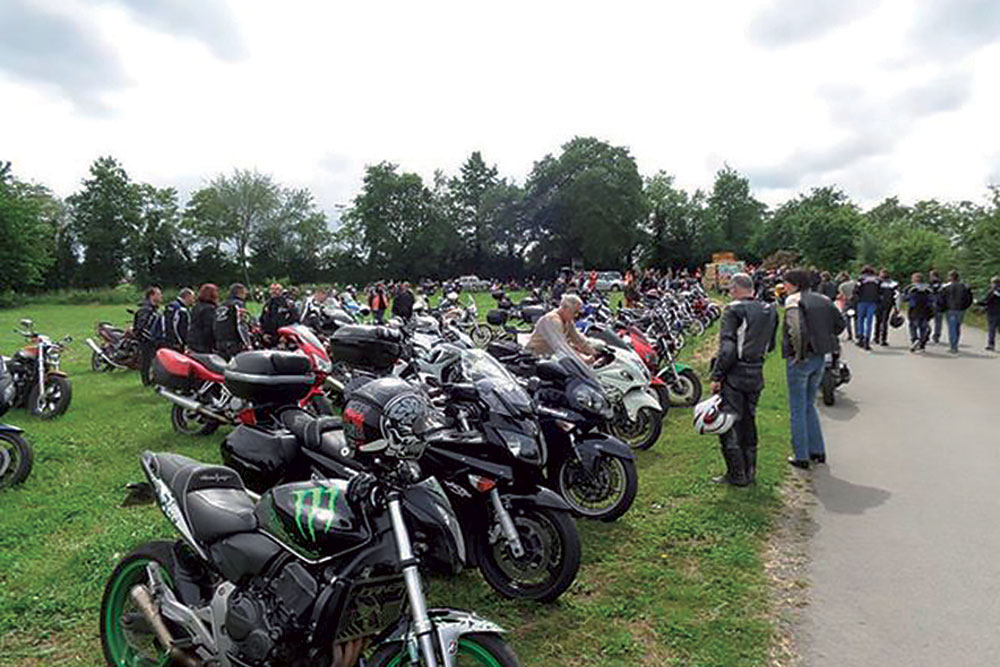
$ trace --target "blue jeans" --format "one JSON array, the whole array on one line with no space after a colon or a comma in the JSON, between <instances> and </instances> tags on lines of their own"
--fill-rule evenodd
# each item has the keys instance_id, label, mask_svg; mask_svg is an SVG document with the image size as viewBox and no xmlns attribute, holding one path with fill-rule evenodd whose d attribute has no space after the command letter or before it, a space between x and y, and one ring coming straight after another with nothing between
<instances>
[{"instance_id":1,"label":"blue jeans","mask_svg":"<svg viewBox=\"0 0 1000 667\"><path fill-rule=\"evenodd\" d=\"M803 362L795 363L789 360L786 368L792 442L796 460L807 461L811 455L825 455L825 446L815 402L824 372L825 364L824 355L807 357Z\"/></svg>"},{"instance_id":2,"label":"blue jeans","mask_svg":"<svg viewBox=\"0 0 1000 667\"><path fill-rule=\"evenodd\" d=\"M935 343L939 343L942 331L943 312L939 310L935 310L933 317L934 323L932 338Z\"/></svg>"},{"instance_id":3,"label":"blue jeans","mask_svg":"<svg viewBox=\"0 0 1000 667\"><path fill-rule=\"evenodd\" d=\"M987 346L991 348L995 347L996 334L999 328L1000 330L1000 314L996 314L992 315L988 315L988 329L987 333L988 337Z\"/></svg>"},{"instance_id":4,"label":"blue jeans","mask_svg":"<svg viewBox=\"0 0 1000 667\"><path fill-rule=\"evenodd\" d=\"M911 343L918 342L923 346L926 344L930 334L929 320L925 318L910 317L909 322L910 337Z\"/></svg>"},{"instance_id":5,"label":"blue jeans","mask_svg":"<svg viewBox=\"0 0 1000 667\"><path fill-rule=\"evenodd\" d=\"M859 341L871 340L874 333L874 321L877 303L873 302L859 302L856 309L857 325L857 337Z\"/></svg>"},{"instance_id":6,"label":"blue jeans","mask_svg":"<svg viewBox=\"0 0 1000 667\"><path fill-rule=\"evenodd\" d=\"M958 351L961 334L961 328L964 317L964 311L956 310L948 310L947 316L949 340L949 344L952 351Z\"/></svg>"}]
</instances>

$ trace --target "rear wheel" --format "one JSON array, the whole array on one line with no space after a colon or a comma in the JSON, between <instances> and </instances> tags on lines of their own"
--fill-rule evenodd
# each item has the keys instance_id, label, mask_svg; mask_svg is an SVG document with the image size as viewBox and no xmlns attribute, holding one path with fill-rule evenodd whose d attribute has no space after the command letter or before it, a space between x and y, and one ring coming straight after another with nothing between
<instances>
[{"instance_id":1,"label":"rear wheel","mask_svg":"<svg viewBox=\"0 0 1000 667\"><path fill-rule=\"evenodd\" d=\"M500 636L493 634L475 633L461 636L457 644L457 653L453 658L453 664L457 667L521 667L521 663L512 650ZM410 661L406 648L400 642L380 647L367 663L373 667L406 667L425 664L422 659L416 663Z\"/></svg>"},{"instance_id":2,"label":"rear wheel","mask_svg":"<svg viewBox=\"0 0 1000 667\"><path fill-rule=\"evenodd\" d=\"M633 503L637 492L638 478L634 461L602 454L595 460L593 470L588 471L579 460L569 459L563 462L558 471L558 491L575 513L582 517L610 522L615 520L627 512Z\"/></svg>"},{"instance_id":3,"label":"rear wheel","mask_svg":"<svg viewBox=\"0 0 1000 667\"><path fill-rule=\"evenodd\" d=\"M194 410L189 410L179 405L173 404L171 414L171 422L175 432L185 435L209 435L215 432L220 425L219 421Z\"/></svg>"},{"instance_id":4,"label":"rear wheel","mask_svg":"<svg viewBox=\"0 0 1000 667\"><path fill-rule=\"evenodd\" d=\"M836 399L835 393L836 383L832 372L826 370L823 375L821 387L822 393L822 398L824 405L829 406L835 405Z\"/></svg>"},{"instance_id":5,"label":"rear wheel","mask_svg":"<svg viewBox=\"0 0 1000 667\"><path fill-rule=\"evenodd\" d=\"M172 542L156 541L142 545L127 555L116 567L105 587L101 608L99 629L104 656L109 666L164 667L174 664L168 654L168 648L161 645L157 639L156 635L131 597L133 586L148 584L147 566L153 561L158 564L167 584L172 585L174 580Z\"/></svg>"},{"instance_id":6,"label":"rear wheel","mask_svg":"<svg viewBox=\"0 0 1000 667\"><path fill-rule=\"evenodd\" d=\"M33 452L29 444L20 434L12 432L0 432L0 489L18 484L28 477L33 463Z\"/></svg>"},{"instance_id":7,"label":"rear wheel","mask_svg":"<svg viewBox=\"0 0 1000 667\"><path fill-rule=\"evenodd\" d=\"M651 448L657 441L662 431L662 411L657 411L649 407L643 407L638 410L635 420L629 419L623 408L621 414L617 415L611 426L612 434L624 441L634 449L646 450Z\"/></svg>"},{"instance_id":8,"label":"rear wheel","mask_svg":"<svg viewBox=\"0 0 1000 667\"><path fill-rule=\"evenodd\" d=\"M32 414L43 419L51 419L65 413L70 404L72 395L71 384L68 378L61 376L47 376L45 380L45 392L39 403L40 391L40 385L36 384L28 394L28 407Z\"/></svg>"}]
</instances>

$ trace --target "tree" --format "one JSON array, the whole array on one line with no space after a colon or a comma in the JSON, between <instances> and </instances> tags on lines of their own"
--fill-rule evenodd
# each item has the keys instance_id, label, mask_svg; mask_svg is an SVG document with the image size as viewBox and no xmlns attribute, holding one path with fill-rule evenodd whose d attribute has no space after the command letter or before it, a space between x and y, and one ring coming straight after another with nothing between
<instances>
[{"instance_id":1,"label":"tree","mask_svg":"<svg viewBox=\"0 0 1000 667\"><path fill-rule=\"evenodd\" d=\"M49 196L47 190L18 181L12 176L10 162L0 164L0 237L3 241L0 245L0 291L19 290L41 284L46 270L52 263L52 251L53 230L44 218L45 199Z\"/></svg>"},{"instance_id":2,"label":"tree","mask_svg":"<svg viewBox=\"0 0 1000 667\"><path fill-rule=\"evenodd\" d=\"M727 165L717 172L711 193L708 198L709 218L718 236L719 247L712 249L733 251L741 256L748 254L750 240L760 226L766 209L765 205L750 194L749 180Z\"/></svg>"},{"instance_id":3,"label":"tree","mask_svg":"<svg viewBox=\"0 0 1000 667\"><path fill-rule=\"evenodd\" d=\"M482 266L488 257L488 247L493 211L486 206L487 194L499 184L497 166L487 166L479 151L474 151L461 167L459 176L451 179L448 185L447 204L447 214L452 218L451 222L460 236L465 247L466 266L470 271Z\"/></svg>"},{"instance_id":4,"label":"tree","mask_svg":"<svg viewBox=\"0 0 1000 667\"><path fill-rule=\"evenodd\" d=\"M296 283L320 281L321 276L321 258L326 255L330 237L325 214L317 209L312 194L306 189L283 189L280 194L280 206L277 212L260 226L253 240L252 265L255 279L284 276Z\"/></svg>"},{"instance_id":5,"label":"tree","mask_svg":"<svg viewBox=\"0 0 1000 667\"><path fill-rule=\"evenodd\" d=\"M700 234L700 225L703 217L701 207L683 190L674 186L674 177L661 171L646 180L644 190L650 212L649 239L645 247L644 260L645 265L664 269L686 267L691 268L698 263Z\"/></svg>"},{"instance_id":6,"label":"tree","mask_svg":"<svg viewBox=\"0 0 1000 667\"><path fill-rule=\"evenodd\" d=\"M172 188L157 188L148 184L136 185L140 204L140 213L134 236L130 244L130 265L132 269L134 282L140 285L159 284L170 284L186 281L190 262L180 231L180 217L176 191Z\"/></svg>"},{"instance_id":7,"label":"tree","mask_svg":"<svg viewBox=\"0 0 1000 667\"><path fill-rule=\"evenodd\" d=\"M141 200L139 191L131 181L124 169L114 158L109 156L96 159L90 169L91 178L84 181L82 190L67 199L72 211L74 231L83 249L83 260L80 273L80 283L85 286L107 286L116 284L124 277L130 252L129 241L134 239L141 213Z\"/></svg>"}]
</instances>

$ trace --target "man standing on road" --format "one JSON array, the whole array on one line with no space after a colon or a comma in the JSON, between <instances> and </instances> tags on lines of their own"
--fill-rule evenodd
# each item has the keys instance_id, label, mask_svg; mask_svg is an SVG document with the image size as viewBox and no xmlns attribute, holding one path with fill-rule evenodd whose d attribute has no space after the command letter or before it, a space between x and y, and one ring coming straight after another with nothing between
<instances>
[{"instance_id":1,"label":"man standing on road","mask_svg":"<svg viewBox=\"0 0 1000 667\"><path fill-rule=\"evenodd\" d=\"M875 274L874 268L866 265L862 270L855 292L855 297L857 304L856 319L857 346L870 350L871 340L874 336L874 319L879 297L880 280Z\"/></svg>"},{"instance_id":2,"label":"man standing on road","mask_svg":"<svg viewBox=\"0 0 1000 667\"><path fill-rule=\"evenodd\" d=\"M933 293L929 285L924 282L922 273L913 273L912 282L906 289L906 298L908 305L909 328L911 343L910 352L924 351L930 334L929 321L933 311Z\"/></svg>"},{"instance_id":3,"label":"man standing on road","mask_svg":"<svg viewBox=\"0 0 1000 667\"><path fill-rule=\"evenodd\" d=\"M899 284L891 278L888 270L883 269L880 274L880 278L875 323L875 341L882 346L888 346L888 332L890 319L899 309Z\"/></svg>"},{"instance_id":4,"label":"man standing on road","mask_svg":"<svg viewBox=\"0 0 1000 667\"><path fill-rule=\"evenodd\" d=\"M537 356L545 357L557 354L576 354L588 362L596 352L576 328L575 321L584 304L578 295L570 293L561 297L560 306L539 318L525 347Z\"/></svg>"},{"instance_id":5,"label":"man standing on road","mask_svg":"<svg viewBox=\"0 0 1000 667\"><path fill-rule=\"evenodd\" d=\"M979 305L985 307L986 311L988 328L987 333L987 340L986 351L995 351L995 342L998 329L1000 329L1000 276L994 276L991 281L991 285L990 290L987 294L979 303Z\"/></svg>"},{"instance_id":6,"label":"man standing on road","mask_svg":"<svg viewBox=\"0 0 1000 667\"><path fill-rule=\"evenodd\" d=\"M142 383L148 386L152 381L150 372L152 362L158 343L162 341L164 327L159 307L162 301L162 290L157 286L152 286L146 289L144 300L135 313L133 323L133 332L139 341L140 349L140 372Z\"/></svg>"},{"instance_id":7,"label":"man standing on road","mask_svg":"<svg viewBox=\"0 0 1000 667\"><path fill-rule=\"evenodd\" d=\"M965 312L973 304L973 298L970 288L960 281L959 273L952 269L949 273L949 282L941 288L941 301L946 311L948 327L950 352L958 355L961 333L961 328Z\"/></svg>"},{"instance_id":8,"label":"man standing on road","mask_svg":"<svg viewBox=\"0 0 1000 667\"><path fill-rule=\"evenodd\" d=\"M733 300L726 307L721 318L719 346L712 372L712 393L721 393L724 409L736 415L736 420L732 428L720 436L721 451L726 465L726 474L712 480L717 483L745 486L755 481L757 440L755 417L757 403L764 385L763 367L766 354L774 349L777 326L777 312L774 306L754 299L754 281L746 273L735 273L730 280L729 290Z\"/></svg>"},{"instance_id":9,"label":"man standing on road","mask_svg":"<svg viewBox=\"0 0 1000 667\"><path fill-rule=\"evenodd\" d=\"M842 272L838 277L838 293L836 302L841 311L845 315L845 319L847 335L849 341L853 339L852 329L856 331L856 316L849 315L849 311L856 311L855 291L857 286L857 281L853 280L848 272Z\"/></svg>"},{"instance_id":10,"label":"man standing on road","mask_svg":"<svg viewBox=\"0 0 1000 667\"><path fill-rule=\"evenodd\" d=\"M838 337L845 327L843 316L828 298L810 291L810 274L803 269L794 269L784 274L785 289L788 293L783 331L782 353L787 362L787 377L792 441L794 456L788 458L789 464L807 470L811 463L826 463L825 446L815 402L824 372L826 355L837 351L839 344Z\"/></svg>"}]
</instances>

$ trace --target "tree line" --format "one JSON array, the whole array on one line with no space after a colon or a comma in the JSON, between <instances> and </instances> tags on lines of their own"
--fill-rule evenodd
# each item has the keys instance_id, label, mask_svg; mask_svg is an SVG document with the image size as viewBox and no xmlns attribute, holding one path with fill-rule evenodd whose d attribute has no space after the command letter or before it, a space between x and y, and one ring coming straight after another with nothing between
<instances>
[{"instance_id":1,"label":"tree line","mask_svg":"<svg viewBox=\"0 0 1000 667\"><path fill-rule=\"evenodd\" d=\"M643 178L629 149L588 137L577 137L535 163L523 184L505 177L478 152L472 153L454 176L437 171L430 183L388 161L366 167L361 190L337 220L331 222L307 189L285 187L268 174L240 169L213 177L182 204L175 189L134 181L114 157L97 158L77 192L62 200L42 185L18 180L10 163L0 163L0 292L76 287L108 287L125 282L168 285L240 281L252 284L277 278L295 283L362 283L379 279L444 278L467 272L489 277L551 276L560 267L580 262L587 268L622 269L628 266L695 269L719 251L731 251L752 262L803 263L830 270L851 269L864 262L885 267L901 280L919 269L960 267L978 286L1000 271L1000 187L991 185L984 203L925 200L907 206L892 196L865 211L837 186L819 187L772 208L753 197L748 177L727 166L717 172L710 190L685 191L664 171Z\"/></svg>"}]
</instances>

